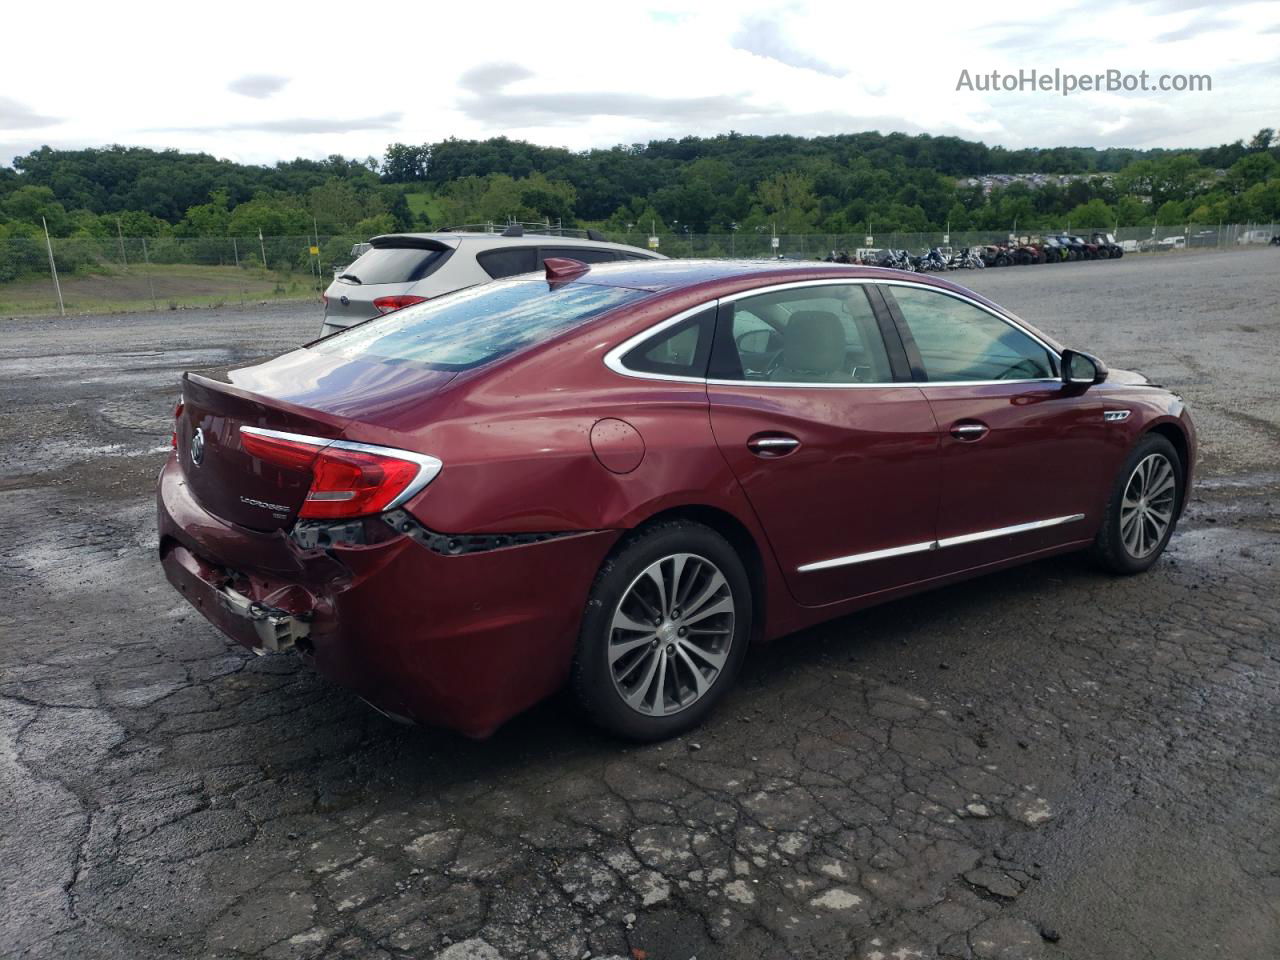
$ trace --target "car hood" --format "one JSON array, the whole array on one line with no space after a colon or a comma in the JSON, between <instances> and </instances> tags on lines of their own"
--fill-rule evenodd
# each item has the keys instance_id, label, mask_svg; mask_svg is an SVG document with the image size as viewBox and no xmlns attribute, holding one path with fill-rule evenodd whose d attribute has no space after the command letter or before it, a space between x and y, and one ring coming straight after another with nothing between
<instances>
[{"instance_id":1,"label":"car hood","mask_svg":"<svg viewBox=\"0 0 1280 960\"><path fill-rule=\"evenodd\" d=\"M389 426L397 423L422 400L440 391L457 375L456 371L434 370L411 362L349 357L302 348L260 364L230 371L227 379L235 386L255 394L334 416Z\"/></svg>"},{"instance_id":2,"label":"car hood","mask_svg":"<svg viewBox=\"0 0 1280 960\"><path fill-rule=\"evenodd\" d=\"M1150 379L1142 373L1129 370L1114 368L1109 368L1107 382L1128 385L1154 385Z\"/></svg>"}]
</instances>

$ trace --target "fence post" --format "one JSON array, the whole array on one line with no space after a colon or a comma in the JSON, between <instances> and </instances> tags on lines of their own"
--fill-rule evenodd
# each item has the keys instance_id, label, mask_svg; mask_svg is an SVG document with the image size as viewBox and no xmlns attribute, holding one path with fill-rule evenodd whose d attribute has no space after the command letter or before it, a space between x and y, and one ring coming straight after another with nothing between
<instances>
[{"instance_id":1,"label":"fence post","mask_svg":"<svg viewBox=\"0 0 1280 960\"><path fill-rule=\"evenodd\" d=\"M123 268L126 273L128 270L128 263L122 231L122 226L120 218L117 218L118 239L122 260Z\"/></svg>"},{"instance_id":2,"label":"fence post","mask_svg":"<svg viewBox=\"0 0 1280 960\"><path fill-rule=\"evenodd\" d=\"M42 215L42 223L45 235L50 269L55 287L60 313L60 315L65 317L65 308L52 246L46 220Z\"/></svg>"},{"instance_id":3,"label":"fence post","mask_svg":"<svg viewBox=\"0 0 1280 960\"><path fill-rule=\"evenodd\" d=\"M147 242L145 237L141 238L147 280L154 311L158 311L158 306L155 295L154 286L151 275Z\"/></svg>"},{"instance_id":4,"label":"fence post","mask_svg":"<svg viewBox=\"0 0 1280 960\"><path fill-rule=\"evenodd\" d=\"M240 300L242 308L245 304L245 294L243 274L240 270L240 264L238 256L238 244L236 238L233 237L233 254L235 265L237 271L238 285L240 289Z\"/></svg>"}]
</instances>

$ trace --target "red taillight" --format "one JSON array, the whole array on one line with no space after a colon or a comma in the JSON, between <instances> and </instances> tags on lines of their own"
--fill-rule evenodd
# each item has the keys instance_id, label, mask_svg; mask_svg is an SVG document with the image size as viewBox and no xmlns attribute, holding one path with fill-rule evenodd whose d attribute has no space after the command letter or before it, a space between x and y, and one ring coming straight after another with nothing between
<instances>
[{"instance_id":1,"label":"red taillight","mask_svg":"<svg viewBox=\"0 0 1280 960\"><path fill-rule=\"evenodd\" d=\"M184 405L181 399L176 404L174 412L174 425L171 437L171 444L174 449L177 449L178 443L177 428L177 424L184 410Z\"/></svg>"},{"instance_id":2,"label":"red taillight","mask_svg":"<svg viewBox=\"0 0 1280 960\"><path fill-rule=\"evenodd\" d=\"M299 513L299 517L317 519L349 518L379 513L385 510L416 481L422 486L434 476L440 465L437 460L406 453L404 457L395 456L392 451L318 438L273 435L255 428L241 428L242 448L253 456L286 469L312 472L312 482Z\"/></svg>"},{"instance_id":3,"label":"red taillight","mask_svg":"<svg viewBox=\"0 0 1280 960\"><path fill-rule=\"evenodd\" d=\"M313 466L313 481L299 515L310 518L338 518L380 513L416 478L420 466L410 461L359 451L331 447L323 450Z\"/></svg>"},{"instance_id":4,"label":"red taillight","mask_svg":"<svg viewBox=\"0 0 1280 960\"><path fill-rule=\"evenodd\" d=\"M320 451L328 441L309 442L247 432L242 429L241 434L242 447L245 451L258 458L284 468L301 471L310 469Z\"/></svg>"},{"instance_id":5,"label":"red taillight","mask_svg":"<svg viewBox=\"0 0 1280 960\"><path fill-rule=\"evenodd\" d=\"M425 302L426 297L411 295L382 296L373 300L373 306L383 315L418 303Z\"/></svg>"}]
</instances>

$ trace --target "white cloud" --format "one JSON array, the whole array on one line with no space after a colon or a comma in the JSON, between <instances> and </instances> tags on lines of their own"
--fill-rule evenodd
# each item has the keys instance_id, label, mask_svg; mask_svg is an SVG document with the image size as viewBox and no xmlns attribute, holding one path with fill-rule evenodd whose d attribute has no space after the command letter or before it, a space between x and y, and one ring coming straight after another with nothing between
<instances>
[{"instance_id":1,"label":"white cloud","mask_svg":"<svg viewBox=\"0 0 1280 960\"><path fill-rule=\"evenodd\" d=\"M381 154L388 143L504 135L573 148L727 132L819 134L874 129L959 135L1014 147L1068 145L1199 146L1233 140L1274 122L1280 103L1274 76L1274 32L1280 13L1274 4L1158 0L1108 7L1102 17L1091 0L1071 14L1060 3L1023 6L1013 24L1001 5L916 2L905 17L901 7L760 0L558 4L555 17L527 2L451 5L385 0L371 18L347 0L313 2L304 17L287 5L225 0L215 18L192 6L140 1L123 20L110 6L78 0L60 7L58 62L76 69L50 69L48 50L36 41L47 33L47 10L23 4L6 11L6 48L0 67L0 133L10 151L36 141L62 146L120 143L198 150L253 163L304 156ZM1147 95L956 92L959 72L1031 68L1089 73L1110 69L1208 73L1216 79L1212 93Z\"/></svg>"},{"instance_id":2,"label":"white cloud","mask_svg":"<svg viewBox=\"0 0 1280 960\"><path fill-rule=\"evenodd\" d=\"M23 130L41 128L56 125L61 122L59 118L41 115L36 112L26 105L10 97L0 96L0 131L13 130Z\"/></svg>"},{"instance_id":3,"label":"white cloud","mask_svg":"<svg viewBox=\"0 0 1280 960\"><path fill-rule=\"evenodd\" d=\"M256 99L265 99L282 90L289 83L289 78L271 74L246 74L231 81L226 87L232 92Z\"/></svg>"}]
</instances>

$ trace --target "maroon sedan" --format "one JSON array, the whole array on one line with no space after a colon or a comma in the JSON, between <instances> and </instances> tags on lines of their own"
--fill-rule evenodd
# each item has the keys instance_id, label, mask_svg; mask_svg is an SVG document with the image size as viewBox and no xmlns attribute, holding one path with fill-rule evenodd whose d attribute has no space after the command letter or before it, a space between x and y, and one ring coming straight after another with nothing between
<instances>
[{"instance_id":1,"label":"maroon sedan","mask_svg":"<svg viewBox=\"0 0 1280 960\"><path fill-rule=\"evenodd\" d=\"M218 627L255 652L295 651L387 713L480 736L568 683L594 720L627 738L666 738L699 722L730 687L751 641L776 637L896 597L1054 554L1087 549L1116 574L1145 571L1163 551L1187 499L1196 452L1195 429L1182 400L1167 390L1062 346L993 303L946 280L873 268L816 264L666 261L594 266L553 259L546 272L465 290L373 320L217 381L186 374L172 455L158 479L160 557L169 580Z\"/></svg>"}]
</instances>

